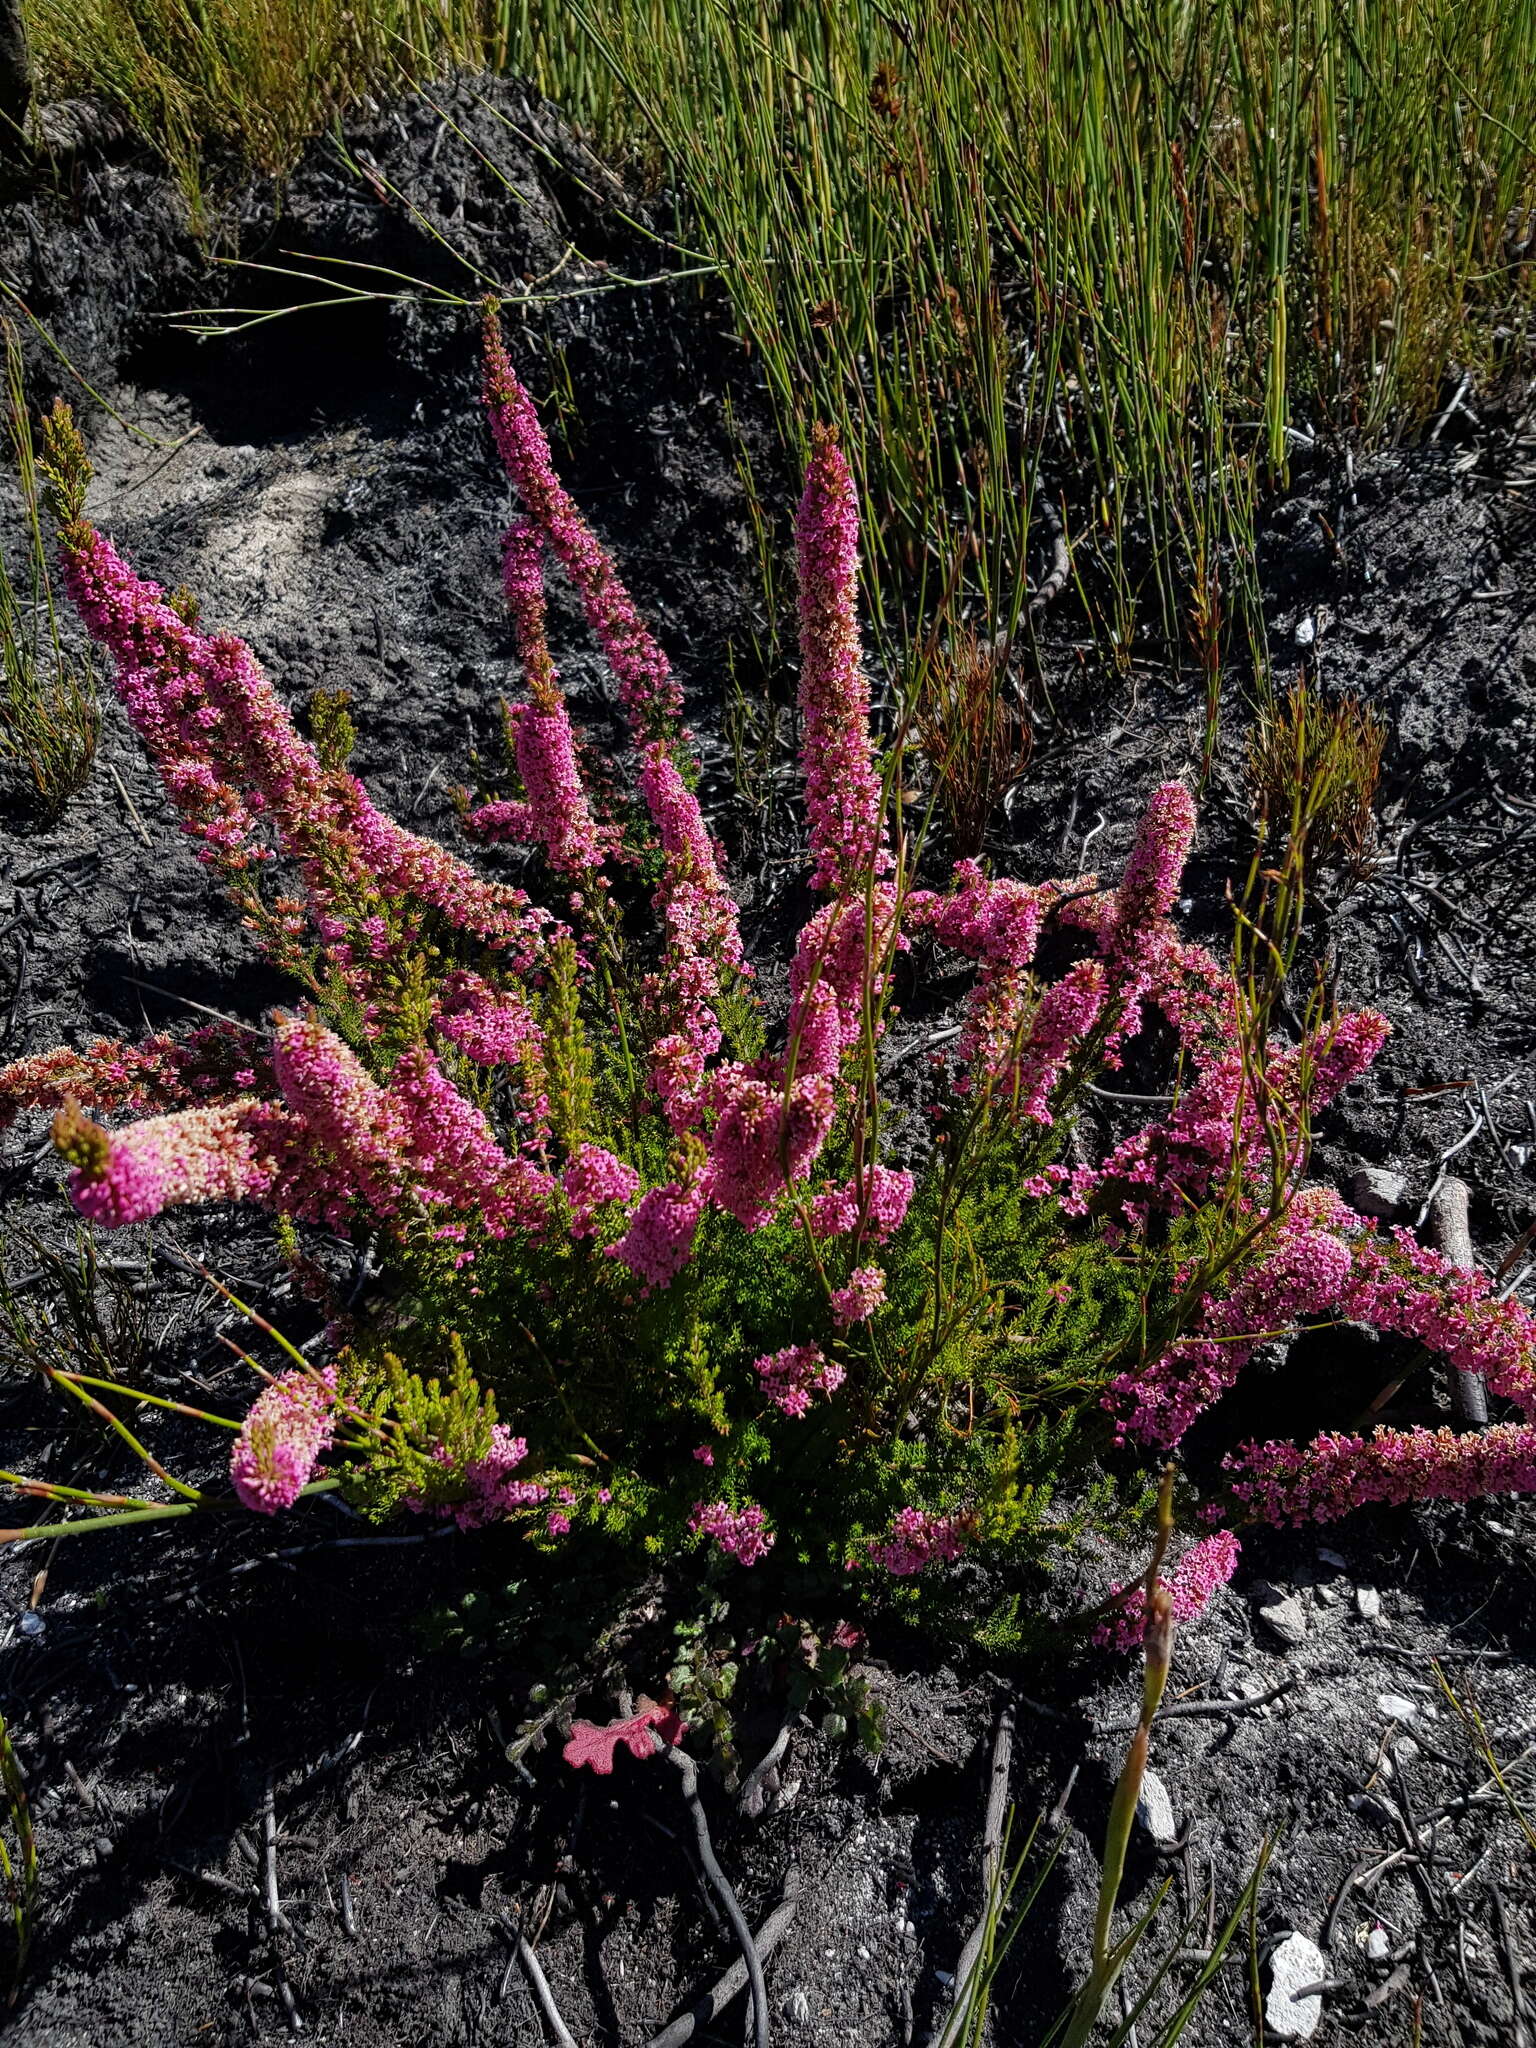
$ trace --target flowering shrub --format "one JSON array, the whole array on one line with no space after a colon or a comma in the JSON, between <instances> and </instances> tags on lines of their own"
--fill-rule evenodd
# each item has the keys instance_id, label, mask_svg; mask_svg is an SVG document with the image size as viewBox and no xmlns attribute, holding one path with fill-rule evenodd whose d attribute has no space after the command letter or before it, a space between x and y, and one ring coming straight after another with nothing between
<instances>
[{"instance_id":1,"label":"flowering shrub","mask_svg":"<svg viewBox=\"0 0 1536 2048\"><path fill-rule=\"evenodd\" d=\"M910 1578L977 1548L1006 1554L1114 1441L1167 1451L1228 1388L1260 1339L1317 1318L1349 1317L1418 1336L1514 1405L1521 1418L1473 1439L1413 1431L1242 1448L1201 1510L1208 1524L1331 1516L1356 1503L1536 1484L1536 1325L1485 1284L1305 1185L1310 1117L1371 1063L1387 1028L1371 1011L1319 1018L1300 1044L1280 1044L1234 974L1170 922L1197 817L1180 783L1154 792L1119 881L991 879L973 859L925 878L919 849L891 830L855 616L857 512L848 466L830 436L815 442L798 519L801 733L811 897L780 994L758 992L719 847L701 811L677 683L603 549L555 475L541 426L487 315L485 398L494 437L524 510L505 538L505 590L529 696L507 716L514 794L464 806L471 838L525 848L518 872L548 881L545 903L388 819L349 770L346 709L321 694L306 739L244 645L135 572L84 515L88 466L67 411L56 411L47 441L67 585L185 829L296 996L260 1044L231 1027L43 1053L0 1071L0 1122L49 1107L80 1213L114 1227L190 1203L247 1201L267 1208L308 1286L307 1223L377 1240L392 1307L370 1325L332 1312L333 1358L270 1383L240 1429L230 1470L240 1501L271 1514L312 1484L337 1483L366 1510L515 1524L546 1546L592 1531L663 1554L693 1542L749 1567L771 1555ZM616 682L636 760L637 807L608 814L591 796L545 629L544 572L552 559L572 581ZM938 1126L920 1145L881 1094L881 1053L901 984L946 951L975 965ZM1176 1047L1172 1106L1094 1160L1079 1115L1086 1089L1156 1028ZM1192 1549L1171 1582L1175 1610L1191 1615L1237 1561L1225 1527ZM1124 1602L1105 1639L1137 1639L1141 1618Z\"/></svg>"}]
</instances>

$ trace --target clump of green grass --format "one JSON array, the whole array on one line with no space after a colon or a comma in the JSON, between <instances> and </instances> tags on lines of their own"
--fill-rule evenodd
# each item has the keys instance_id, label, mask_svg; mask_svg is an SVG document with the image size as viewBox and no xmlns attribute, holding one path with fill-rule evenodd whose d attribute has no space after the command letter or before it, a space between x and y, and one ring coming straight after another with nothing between
<instances>
[{"instance_id":1,"label":"clump of green grass","mask_svg":"<svg viewBox=\"0 0 1536 2048\"><path fill-rule=\"evenodd\" d=\"M884 521L876 568L918 578L905 623L937 600L958 538L976 555L960 604L1009 629L1020 621L1041 474L1080 476L1071 507L1074 562L1105 646L1127 664L1148 621L1171 643L1247 636L1256 602L1248 555L1255 487L1284 477L1294 441L1373 431L1431 408L1449 360L1488 369L1501 317L1529 291L1529 265L1506 231L1534 197L1529 81L1536 22L1485 0L1384 14L1340 0L1135 0L1111 10L1089 0L938 4L899 18L873 0L830 9L775 9L729 0L524 0L513 43L547 89L615 146L634 142L637 120L690 197L698 245L718 260L797 453L817 417L839 421Z\"/></svg>"},{"instance_id":2,"label":"clump of green grass","mask_svg":"<svg viewBox=\"0 0 1536 2048\"><path fill-rule=\"evenodd\" d=\"M1184 652L1205 682L1209 759L1227 665L1263 669L1263 635L1252 565L1254 511L1303 443L1335 444L1428 416L1449 368L1485 375L1529 311L1532 254L1520 229L1536 199L1531 93L1536 16L1486 0L1370 10L1354 0L948 0L899 14L872 0L819 9L724 0L86 0L29 0L43 77L54 89L106 91L161 145L196 195L220 151L280 174L325 122L369 93L457 61L526 71L613 155L684 190L690 241L721 273L799 469L816 419L837 422L879 523L867 573L875 614L907 656L935 630L1028 639L1028 596L1043 574L1041 494L1065 513L1076 596L1112 669Z\"/></svg>"},{"instance_id":3,"label":"clump of green grass","mask_svg":"<svg viewBox=\"0 0 1536 2048\"><path fill-rule=\"evenodd\" d=\"M100 94L121 108L172 164L200 221L213 224L206 206L226 171L253 168L279 176L290 170L307 142L340 114L370 96L457 64L499 66L507 61L507 41L480 0L204 0L28 0L25 9L40 76L47 95Z\"/></svg>"},{"instance_id":4,"label":"clump of green grass","mask_svg":"<svg viewBox=\"0 0 1536 2048\"><path fill-rule=\"evenodd\" d=\"M16 578L0 557L0 788L9 785L22 803L50 822L86 781L94 760L100 721L96 686L88 660L64 646L53 598L49 558L39 514L35 456L18 343L13 329L5 322L5 427L21 496L24 519L23 566Z\"/></svg>"},{"instance_id":5,"label":"clump of green grass","mask_svg":"<svg viewBox=\"0 0 1536 2048\"><path fill-rule=\"evenodd\" d=\"M1274 691L1261 700L1250 740L1246 768L1250 794L1263 833L1283 835L1299 845L1310 867L1337 866L1356 881L1369 874L1376 838L1374 803L1387 733L1383 719L1351 694L1327 699L1313 680L1303 676L1284 696Z\"/></svg>"}]
</instances>

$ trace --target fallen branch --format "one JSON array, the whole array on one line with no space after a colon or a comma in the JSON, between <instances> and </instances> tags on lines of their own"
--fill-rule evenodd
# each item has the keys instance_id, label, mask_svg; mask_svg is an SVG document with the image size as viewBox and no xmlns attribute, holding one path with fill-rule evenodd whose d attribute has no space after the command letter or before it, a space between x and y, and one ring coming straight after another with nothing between
<instances>
[{"instance_id":1,"label":"fallen branch","mask_svg":"<svg viewBox=\"0 0 1536 2048\"><path fill-rule=\"evenodd\" d=\"M1469 1225L1469 1187L1465 1181L1451 1174L1442 1179L1428 1203L1423 1233L1425 1242L1444 1256L1453 1267L1466 1272L1475 1269L1475 1261ZM1451 1369L1452 1412L1458 1422L1471 1428L1486 1426L1489 1416L1485 1379L1479 1373ZM1485 1119L1492 1129L1492 1115L1485 1092L1482 1096Z\"/></svg>"},{"instance_id":2,"label":"fallen branch","mask_svg":"<svg viewBox=\"0 0 1536 2048\"><path fill-rule=\"evenodd\" d=\"M981 1914L966 1941L954 1974L954 2004L930 2040L930 2048L946 2048L964 2011L970 1985L982 1957L989 1921L995 1917L1000 1885L1003 1836L1006 1818L1015 1711L1010 1701L999 1712L994 1740L982 1846L983 1901Z\"/></svg>"},{"instance_id":3,"label":"fallen branch","mask_svg":"<svg viewBox=\"0 0 1536 2048\"><path fill-rule=\"evenodd\" d=\"M1248 1698L1231 1698L1207 1701L1180 1702L1161 1708L1156 1718L1160 1722L1170 1718L1234 1715L1259 1709L1274 1702L1295 1688L1301 1681L1300 1674L1291 1676L1261 1694ZM1101 1736L1130 1733L1140 1724L1136 1720L1117 1723L1097 1725L1093 1732Z\"/></svg>"},{"instance_id":4,"label":"fallen branch","mask_svg":"<svg viewBox=\"0 0 1536 2048\"><path fill-rule=\"evenodd\" d=\"M555 2002L552 1991L533 1950L520 1931L515 1938L516 1952L546 2022L551 2030L558 2048L577 2048L577 2044L565 2025Z\"/></svg>"},{"instance_id":5,"label":"fallen branch","mask_svg":"<svg viewBox=\"0 0 1536 2048\"><path fill-rule=\"evenodd\" d=\"M742 1950L747 1981L751 1991L754 2048L770 2048L770 2016L761 1956L741 1906L716 1857L698 1788L697 1771L692 1759L682 1749L664 1745L658 1738L657 1747L670 1759L681 1775L683 1792L693 1820L699 1860L726 1913Z\"/></svg>"},{"instance_id":6,"label":"fallen branch","mask_svg":"<svg viewBox=\"0 0 1536 2048\"><path fill-rule=\"evenodd\" d=\"M686 2013L681 2015L645 2044L645 2048L683 2048L700 2029L710 2026L745 1988L748 1980L748 1967L744 1956L732 1964L711 1989L702 1995ZM755 1934L756 1951L761 1959L769 1956L786 1934L795 1917L798 1902L799 1872L792 1867L786 1878L784 1898Z\"/></svg>"},{"instance_id":7,"label":"fallen branch","mask_svg":"<svg viewBox=\"0 0 1536 2048\"><path fill-rule=\"evenodd\" d=\"M765 1795L760 1794L765 1780L781 1761L788 1747L793 1717L788 1717L781 1725L767 1752L751 1769L742 1783L738 1797L739 1809L755 1818L761 1811Z\"/></svg>"}]
</instances>

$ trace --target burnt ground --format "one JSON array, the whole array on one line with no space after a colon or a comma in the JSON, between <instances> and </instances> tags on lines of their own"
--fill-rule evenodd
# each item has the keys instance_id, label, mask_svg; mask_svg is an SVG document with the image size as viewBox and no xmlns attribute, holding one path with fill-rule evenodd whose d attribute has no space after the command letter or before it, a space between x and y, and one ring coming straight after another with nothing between
<instances>
[{"instance_id":1,"label":"burnt ground","mask_svg":"<svg viewBox=\"0 0 1536 2048\"><path fill-rule=\"evenodd\" d=\"M427 1625L441 1603L521 1569L495 1534L393 1545L375 1558L323 1504L279 1527L82 1540L0 1553L0 1701L29 1777L43 1870L38 1935L9 2034L36 2048L278 2039L288 2031L279 1979L308 2038L359 2044L534 2043L543 2030L509 1942L525 1924L578 2040L641 2042L718 1977L735 1953L694 1868L673 1774L623 1759L611 1781L567 1771L554 1745L508 1762L505 1747L558 1658L538 1632L444 1651ZM514 678L496 591L496 542L508 503L476 410L468 313L367 303L195 342L163 316L187 305L282 303L292 280L208 268L152 165L82 155L58 190L13 199L0 233L4 273L120 418L87 406L98 516L148 572L197 589L210 616L245 633L295 703L321 682L353 691L363 777L414 828L454 837L450 785L494 775L497 696ZM1275 1842L1259 1904L1185 2036L1202 2045L1253 2031L1249 1963L1294 1929L1328 1950L1322 2038L1503 2044L1520 2038L1513 1985L1536 1982L1529 1788L1524 1832L1430 1662L1480 1716L1517 1799L1536 1745L1536 1514L1503 1500L1249 1538L1238 1579L1178 1647L1174 1691L1189 1704L1285 1692L1267 1704L1165 1720L1154 1745L1176 1838L1138 1832L1127 1888L1143 1904L1172 1881L1155 1949L1205 1947L1207 1891L1228 1912L1267 1836ZM1325 897L1314 932L1346 998L1378 1002L1395 1026L1386 1054L1319 1132L1318 1173L1396 1167L1410 1221L1454 1146L1481 1257L1495 1264L1533 1218L1536 636L1531 451L1509 395L1449 418L1437 443L1362 459L1351 480L1304 468L1267 520L1260 561L1281 672L1309 637L1325 680L1362 693L1392 726L1374 873ZM550 112L494 87L521 140L473 92L393 110L350 135L373 175L318 150L282 203L250 190L233 203L238 247L277 264L295 250L384 264L474 296L434 229L505 287L571 294L514 317L513 346L538 391L565 377L575 406L564 465L685 678L704 749L706 798L745 878L749 932L779 944L793 881L762 807L732 795L723 677L787 697L787 677L754 666L761 605L725 393L777 512L789 503L760 400L719 298L696 283L604 288L673 266L669 251L618 218L610 181ZM707 1787L714 1839L755 1925L792 1888L797 1916L768 1965L777 2037L818 2044L927 2040L979 1900L978 1853L995 1711L1016 1701L1012 1792L1022 1819L1054 1809L1064 1846L1000 1985L995 2038L1034 2041L1081 1973L1105 1812L1134 1692L1124 1664L1048 1655L996 1670L977 1654L876 1630L868 1668L890 1729L878 1760L799 1725L760 1814ZM195 1020L200 1004L252 1021L281 994L186 848L114 706L92 779L48 830L11 803L0 822L0 1056ZM1150 657L1124 682L1085 685L1071 617L1048 615L1038 656L1058 706L988 851L1023 876L1115 861L1147 787L1199 758L1198 696ZM176 1397L237 1403L243 1375L218 1342L217 1300L176 1261L187 1252L294 1318L257 1222L219 1214L101 1247L116 1356ZM1392 1376L1398 1353L1345 1332L1312 1341L1248 1393L1247 1429L1310 1430L1347 1421ZM132 1478L95 1436L16 1381L0 1389L6 1464L99 1484ZM11 1273L71 1244L55 1163L31 1120L0 1151ZM1247 859L1236 718L1188 881L1190 925L1219 938L1224 881ZM604 742L615 716L568 605L553 627L577 713ZM1066 1559L1052 1602L1102 1588L1121 1560L1091 1550ZM777 1726L771 1685L749 1681L740 1737L749 1764ZM1389 1414L1434 1420L1446 1391L1416 1378ZM76 387L47 351L29 343L36 395ZM270 1860L289 1924L274 1937L264 1898ZM740 2002L695 2038L740 2039ZM1166 2011L1198 1966L1183 1959L1157 1996ZM916 1035L939 1005L916 990L903 1029ZM914 1103L931 1081L914 1058L899 1084ZM664 232L664 198L624 208ZM615 1684L659 1677L640 1650Z\"/></svg>"}]
</instances>

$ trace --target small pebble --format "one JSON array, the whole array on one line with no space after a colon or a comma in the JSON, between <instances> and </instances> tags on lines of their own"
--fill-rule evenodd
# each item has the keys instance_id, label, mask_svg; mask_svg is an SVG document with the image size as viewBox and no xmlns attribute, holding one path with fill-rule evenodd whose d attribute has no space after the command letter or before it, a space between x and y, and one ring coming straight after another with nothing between
<instances>
[{"instance_id":1,"label":"small pebble","mask_svg":"<svg viewBox=\"0 0 1536 2048\"><path fill-rule=\"evenodd\" d=\"M1378 1618L1381 1613L1381 1600L1379 1592L1374 1588L1362 1586L1356 1589L1355 1602L1357 1611L1361 1618L1370 1620Z\"/></svg>"},{"instance_id":2,"label":"small pebble","mask_svg":"<svg viewBox=\"0 0 1536 2048\"><path fill-rule=\"evenodd\" d=\"M45 1631L46 1625L45 1618L35 1610L29 1609L22 1614L19 1621L20 1632L25 1636L32 1638L40 1637Z\"/></svg>"},{"instance_id":3,"label":"small pebble","mask_svg":"<svg viewBox=\"0 0 1536 2048\"><path fill-rule=\"evenodd\" d=\"M1406 1722L1415 1718L1419 1710L1415 1703L1397 1694L1386 1692L1377 1695L1376 1701L1377 1709L1391 1721Z\"/></svg>"},{"instance_id":4,"label":"small pebble","mask_svg":"<svg viewBox=\"0 0 1536 2048\"><path fill-rule=\"evenodd\" d=\"M1265 2024L1276 2039L1284 2041L1308 2041L1322 2020L1323 2005L1320 1993L1298 1999L1294 1994L1307 1985L1321 1981L1330 1975L1326 1958L1313 1941L1293 1931L1274 1949L1269 1960L1270 1986L1264 2009Z\"/></svg>"},{"instance_id":5,"label":"small pebble","mask_svg":"<svg viewBox=\"0 0 1536 2048\"><path fill-rule=\"evenodd\" d=\"M804 1990L796 1987L787 1994L782 2003L782 2008L785 2018L795 2025L803 2025L808 2021L810 2014L809 1999Z\"/></svg>"},{"instance_id":6,"label":"small pebble","mask_svg":"<svg viewBox=\"0 0 1536 2048\"><path fill-rule=\"evenodd\" d=\"M1390 1940L1384 1928L1377 1927L1372 1929L1368 1935L1365 1945L1365 1952L1371 1961L1381 1961L1386 1959L1390 1952Z\"/></svg>"},{"instance_id":7,"label":"small pebble","mask_svg":"<svg viewBox=\"0 0 1536 2048\"><path fill-rule=\"evenodd\" d=\"M1348 1570L1347 1560L1340 1554L1330 1549L1324 1548L1319 1548L1316 1553L1319 1562L1337 1570Z\"/></svg>"},{"instance_id":8,"label":"small pebble","mask_svg":"<svg viewBox=\"0 0 1536 2048\"><path fill-rule=\"evenodd\" d=\"M1161 1778L1149 1768L1144 1773L1141 1792L1136 1809L1136 1821L1154 1841L1164 1844L1174 1842L1178 1832L1170 1796Z\"/></svg>"},{"instance_id":9,"label":"small pebble","mask_svg":"<svg viewBox=\"0 0 1536 2048\"><path fill-rule=\"evenodd\" d=\"M1258 1606L1258 1618L1277 1639L1288 1646L1298 1645L1306 1639L1307 1633L1306 1613L1296 1595L1288 1595Z\"/></svg>"}]
</instances>

